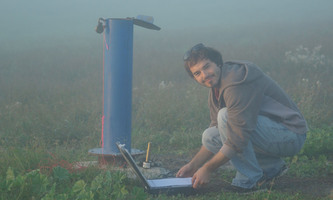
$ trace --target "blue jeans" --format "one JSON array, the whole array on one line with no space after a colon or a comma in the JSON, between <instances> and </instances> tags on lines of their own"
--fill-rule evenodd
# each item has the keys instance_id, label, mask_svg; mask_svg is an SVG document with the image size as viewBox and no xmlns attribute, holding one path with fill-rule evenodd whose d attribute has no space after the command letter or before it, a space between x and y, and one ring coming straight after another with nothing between
<instances>
[{"instance_id":1,"label":"blue jeans","mask_svg":"<svg viewBox=\"0 0 333 200\"><path fill-rule=\"evenodd\" d=\"M296 154L301 150L306 138L306 134L297 134L289 130L282 125L264 116L259 115L255 132L251 133L248 144L242 153L237 153L230 161L237 171L236 175L232 182L232 185L244 188L250 188L254 187L258 180L262 178L264 175L268 178L275 177L285 163L280 157L292 156ZM205 130L202 137L202 143L207 149L215 154L220 150L227 137L226 133L227 131L226 125L227 121L227 108L222 108L218 114L218 128L214 127L211 127Z\"/></svg>"}]
</instances>

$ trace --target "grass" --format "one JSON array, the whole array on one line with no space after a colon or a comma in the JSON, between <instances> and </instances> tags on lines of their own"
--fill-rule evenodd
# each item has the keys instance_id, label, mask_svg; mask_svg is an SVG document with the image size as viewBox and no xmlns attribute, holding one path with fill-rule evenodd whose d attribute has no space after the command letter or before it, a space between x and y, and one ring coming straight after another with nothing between
<instances>
[{"instance_id":1,"label":"grass","mask_svg":"<svg viewBox=\"0 0 333 200\"><path fill-rule=\"evenodd\" d=\"M156 197L146 194L137 182L127 178L122 173L90 168L78 170L73 168L75 161L97 160L96 157L88 155L88 149L99 147L101 128L102 98L102 54L100 38L69 38L70 42L66 41L48 41L45 45L33 43L26 48L1 49L0 84L0 189L1 199L102 199L106 198L119 199L184 199L184 195L168 197L163 195ZM185 157L197 151L201 144L201 132L209 125L207 100L208 90L200 86L190 79L183 68L181 58L184 51L194 43L201 42L219 48L226 60L239 59L251 60L259 65L279 83L293 98L309 123L310 131L303 149L299 155L285 159L291 167L288 175L300 178L323 178L332 177L333 130L332 125L333 81L330 77L333 71L332 57L333 47L331 37L333 30L319 23L316 27L326 31L317 33L313 27L305 27L303 37L298 37L298 33L290 27L288 34L280 32L278 27L262 32L263 27L258 27L244 34L239 30L212 30L205 39L199 31L188 37L182 33L162 32L151 36L136 34L134 42L134 60L132 128L132 147L145 150L148 140L153 143L153 152L158 155L167 153ZM186 199L298 199L325 198L325 195L316 197L298 192L293 193L272 190L266 193L247 196L241 196L233 193L215 192L187 197ZM232 180L233 172L222 175L225 179ZM166 86L159 86L163 80Z\"/></svg>"}]
</instances>

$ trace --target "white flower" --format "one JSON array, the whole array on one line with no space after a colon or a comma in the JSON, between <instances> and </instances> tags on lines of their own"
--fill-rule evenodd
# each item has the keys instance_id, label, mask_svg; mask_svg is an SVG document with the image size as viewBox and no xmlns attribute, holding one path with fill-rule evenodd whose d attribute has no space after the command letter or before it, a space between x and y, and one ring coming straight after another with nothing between
<instances>
[{"instance_id":1,"label":"white flower","mask_svg":"<svg viewBox=\"0 0 333 200\"><path fill-rule=\"evenodd\" d=\"M166 89L170 88L174 86L174 85L170 80L167 84L165 81L161 81L159 85L159 89L161 90L162 89Z\"/></svg>"},{"instance_id":2,"label":"white flower","mask_svg":"<svg viewBox=\"0 0 333 200\"><path fill-rule=\"evenodd\" d=\"M309 48L301 46L297 47L295 51L286 51L285 54L286 61L291 63L298 64L305 64L314 66L315 68L325 65L325 55L319 53L322 47L321 45L316 46L311 50L309 50Z\"/></svg>"},{"instance_id":3,"label":"white flower","mask_svg":"<svg viewBox=\"0 0 333 200\"><path fill-rule=\"evenodd\" d=\"M159 89L164 89L166 86L165 82L163 81L161 81L159 85Z\"/></svg>"},{"instance_id":4,"label":"white flower","mask_svg":"<svg viewBox=\"0 0 333 200\"><path fill-rule=\"evenodd\" d=\"M307 83L309 80L305 78L302 78L302 81Z\"/></svg>"}]
</instances>

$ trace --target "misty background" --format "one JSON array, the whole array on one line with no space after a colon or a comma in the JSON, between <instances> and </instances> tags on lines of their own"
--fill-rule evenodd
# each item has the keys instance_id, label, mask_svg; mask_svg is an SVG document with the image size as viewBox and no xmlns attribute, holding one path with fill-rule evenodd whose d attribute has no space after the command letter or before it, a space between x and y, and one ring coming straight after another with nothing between
<instances>
[{"instance_id":1,"label":"misty background","mask_svg":"<svg viewBox=\"0 0 333 200\"><path fill-rule=\"evenodd\" d=\"M255 0L251 1L241 0L211 0L207 1L193 0L163 0L124 0L120 1L110 0L99 1L83 0L59 0L55 1L33 0L29 1L17 0L1 0L0 5L0 19L1 29L0 36L1 48L13 46L17 46L24 47L25 43L33 42L37 43L41 40L46 43L50 40L66 40L66 38L74 39L75 37L100 40L94 31L95 26L99 17L108 18L118 18L135 17L141 14L155 17L154 23L163 29L158 33L137 27L134 31L139 33L154 36L162 40L166 33L196 35L197 30L205 38L205 33L211 34L212 31L220 30L219 34L224 35L223 30L233 30L233 34L236 34L240 27L245 27L249 30L261 27L269 29L276 27L280 27L287 35L289 31L297 31L298 27L301 35L304 28L317 30L319 38L321 29L316 29L316 25L321 24L332 25L333 14L332 10L333 6L333 2L329 0L282 0L278 1L270 0ZM38 45L44 45L40 41Z\"/></svg>"},{"instance_id":2,"label":"misty background","mask_svg":"<svg viewBox=\"0 0 333 200\"><path fill-rule=\"evenodd\" d=\"M134 56L139 56L138 49L147 49L153 54L148 58L154 60L154 65L159 62L170 62L170 65L182 65L182 55L189 48L195 44L201 42L221 50L225 59L257 59L248 55L234 53L235 47L244 46L252 46L253 51L257 51L260 58L260 51L266 51L264 46L271 42L281 46L285 44L289 44L281 50L281 54L300 45L307 46L311 48L321 44L323 51L328 50L333 43L323 36L333 33L332 23L333 19L333 2L329 0L283 0L279 1L269 0L255 0L251 1L241 0L212 0L208 1L192 0L142 0L138 1L128 0L117 1L113 0L96 1L84 0L60 0L54 1L34 0L30 1L16 0L1 0L0 5L0 46L3 57L10 52L14 54L26 50L30 51L43 48L60 50L74 48L70 50L79 52L84 48L93 54L102 55L102 37L94 31L98 18L118 18L135 17L139 15L154 16L154 24L162 28L161 31L154 31L135 26L134 32ZM148 59L146 63L138 63L134 62L134 66L150 64ZM177 54L180 60L174 62Z\"/></svg>"},{"instance_id":3,"label":"misty background","mask_svg":"<svg viewBox=\"0 0 333 200\"><path fill-rule=\"evenodd\" d=\"M161 27L160 31L151 30L134 26L133 79L133 133L137 138L154 137L160 138L157 133L162 132L166 140L182 141L178 138L183 133L196 132L199 136L202 130L209 124L207 104L208 90L195 83L185 72L182 59L184 52L197 43L201 42L222 51L224 60L248 60L254 62L277 81L297 103L311 125L331 124L333 120L332 95L333 25L333 0L251 0L209 0L205 1L195 0L105 0L101 1L81 0L59 0L55 1L35 0L28 1L18 0L0 0L0 144L28 143L34 137L52 144L56 141L64 142L73 140L96 141L83 148L93 148L98 145L101 126L102 100L103 46L103 35L94 32L99 18L125 18L140 15L154 16L154 25ZM141 141L140 145L145 145L147 141Z\"/></svg>"}]
</instances>

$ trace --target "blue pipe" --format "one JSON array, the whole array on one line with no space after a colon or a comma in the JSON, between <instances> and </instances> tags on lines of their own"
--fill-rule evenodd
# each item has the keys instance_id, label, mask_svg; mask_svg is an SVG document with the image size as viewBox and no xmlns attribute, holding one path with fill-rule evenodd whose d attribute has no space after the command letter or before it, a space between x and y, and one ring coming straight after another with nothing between
<instances>
[{"instance_id":1,"label":"blue pipe","mask_svg":"<svg viewBox=\"0 0 333 200\"><path fill-rule=\"evenodd\" d=\"M119 151L116 145L116 141L126 145L129 151L131 150L131 121L132 99L132 88L133 42L133 21L124 19L109 19L105 21L105 30L104 73L104 124L103 128L104 142L104 150L107 152L113 152L118 153Z\"/></svg>"},{"instance_id":2,"label":"blue pipe","mask_svg":"<svg viewBox=\"0 0 333 200\"><path fill-rule=\"evenodd\" d=\"M133 54L133 28L134 24L145 28L156 30L160 30L160 28L152 24L152 17L148 18L149 20L144 19L145 16L139 16L136 18L128 18L124 19L116 18L105 19L100 18L95 32L101 33L104 31L104 61L103 104L103 122L102 131L103 135L102 139L103 144L102 148L92 149L88 151L93 154L120 155L119 151L116 144L118 142L125 145L128 150L133 154L142 152L131 148L131 122L132 100L132 88Z\"/></svg>"}]
</instances>

